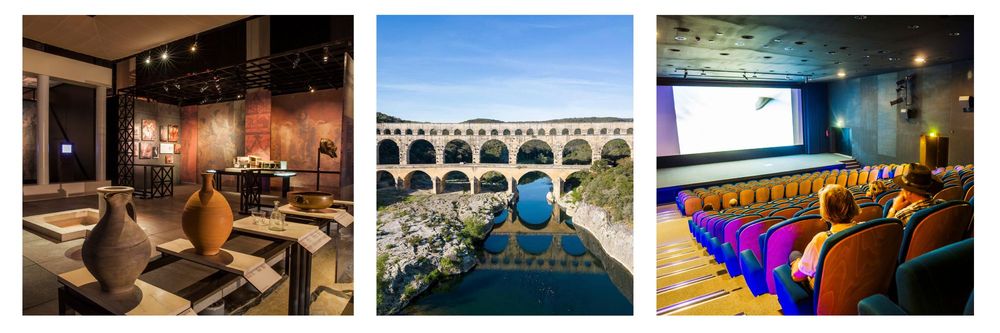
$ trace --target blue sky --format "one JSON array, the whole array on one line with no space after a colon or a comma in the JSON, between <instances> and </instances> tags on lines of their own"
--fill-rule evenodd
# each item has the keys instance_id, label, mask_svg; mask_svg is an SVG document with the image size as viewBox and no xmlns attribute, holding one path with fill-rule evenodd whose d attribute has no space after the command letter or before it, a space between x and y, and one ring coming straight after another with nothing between
<instances>
[{"instance_id":1,"label":"blue sky","mask_svg":"<svg viewBox=\"0 0 1000 333\"><path fill-rule=\"evenodd\" d=\"M527 121L596 116L632 117L633 41L631 16L382 16L377 17L377 95L378 111L409 120L432 122L457 122L474 118L489 118L507 121Z\"/></svg>"}]
</instances>

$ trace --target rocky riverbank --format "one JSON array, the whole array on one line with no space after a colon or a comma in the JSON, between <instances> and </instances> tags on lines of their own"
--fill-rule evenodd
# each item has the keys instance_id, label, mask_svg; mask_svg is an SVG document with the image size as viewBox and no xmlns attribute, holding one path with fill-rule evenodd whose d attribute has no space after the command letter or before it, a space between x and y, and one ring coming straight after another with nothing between
<instances>
[{"instance_id":1,"label":"rocky riverbank","mask_svg":"<svg viewBox=\"0 0 1000 333\"><path fill-rule=\"evenodd\" d=\"M574 225L586 229L600 245L603 251L626 269L630 274L634 274L633 265L633 231L631 225L624 223L616 223L611 221L610 214L602 208L584 203L572 203L568 201L569 195L564 195L559 203L571 217Z\"/></svg>"},{"instance_id":2,"label":"rocky riverbank","mask_svg":"<svg viewBox=\"0 0 1000 333\"><path fill-rule=\"evenodd\" d=\"M440 195L412 196L404 201L387 206L379 212L377 224L377 314L395 314L440 277L460 274L468 271L476 265L476 244L487 236L492 229L494 215L508 206L512 196L506 193L491 193L475 194L452 193Z\"/></svg>"}]
</instances>

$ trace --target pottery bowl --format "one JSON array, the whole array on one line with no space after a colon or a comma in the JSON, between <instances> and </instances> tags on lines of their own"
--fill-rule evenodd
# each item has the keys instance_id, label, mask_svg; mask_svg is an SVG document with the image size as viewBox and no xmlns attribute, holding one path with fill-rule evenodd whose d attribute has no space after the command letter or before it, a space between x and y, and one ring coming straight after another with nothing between
<instances>
[{"instance_id":1,"label":"pottery bowl","mask_svg":"<svg viewBox=\"0 0 1000 333\"><path fill-rule=\"evenodd\" d=\"M317 210L330 207L334 201L333 193L316 191L297 191L297 192L288 192L288 202L294 207L305 210Z\"/></svg>"}]
</instances>

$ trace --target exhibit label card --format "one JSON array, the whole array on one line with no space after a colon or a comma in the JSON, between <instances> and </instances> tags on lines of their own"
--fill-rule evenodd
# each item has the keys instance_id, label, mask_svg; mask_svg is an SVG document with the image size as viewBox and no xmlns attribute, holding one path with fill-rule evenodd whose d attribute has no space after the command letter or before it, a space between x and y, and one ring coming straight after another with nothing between
<instances>
[{"instance_id":1,"label":"exhibit label card","mask_svg":"<svg viewBox=\"0 0 1000 333\"><path fill-rule=\"evenodd\" d=\"M332 239L325 233L319 229L316 229L311 232L302 238L298 241L301 246L311 253L315 253L324 245Z\"/></svg>"}]
</instances>

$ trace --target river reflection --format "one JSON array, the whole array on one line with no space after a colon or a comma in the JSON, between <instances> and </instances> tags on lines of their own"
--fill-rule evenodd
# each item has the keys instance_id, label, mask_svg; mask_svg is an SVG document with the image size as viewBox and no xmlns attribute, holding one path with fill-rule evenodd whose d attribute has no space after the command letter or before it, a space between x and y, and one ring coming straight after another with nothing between
<instances>
[{"instance_id":1,"label":"river reflection","mask_svg":"<svg viewBox=\"0 0 1000 333\"><path fill-rule=\"evenodd\" d=\"M558 205L553 205L546 200L546 195L553 187L548 177L518 185L519 199L513 210L505 210L496 216L492 233L484 242L478 257L479 263L475 269L461 276L443 280L402 309L401 314L483 315L496 314L526 315L567 314L591 315L600 314L632 314L631 300L616 287L598 256L587 247L569 217L563 213Z\"/></svg>"}]
</instances>

